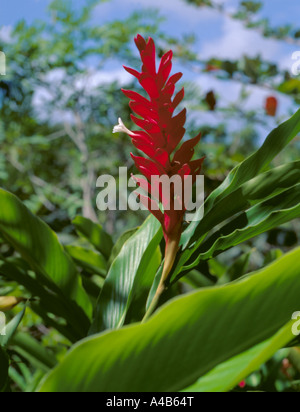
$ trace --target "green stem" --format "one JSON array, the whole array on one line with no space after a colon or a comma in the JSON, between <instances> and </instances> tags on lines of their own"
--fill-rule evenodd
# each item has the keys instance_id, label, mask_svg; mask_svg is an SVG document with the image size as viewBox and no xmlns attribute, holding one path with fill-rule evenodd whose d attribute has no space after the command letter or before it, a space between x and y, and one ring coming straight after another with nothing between
<instances>
[{"instance_id":1,"label":"green stem","mask_svg":"<svg viewBox=\"0 0 300 412\"><path fill-rule=\"evenodd\" d=\"M145 323L151 316L156 309L157 307L161 296L165 290L165 288L164 284L160 284L152 301L142 321L142 323Z\"/></svg>"},{"instance_id":2,"label":"green stem","mask_svg":"<svg viewBox=\"0 0 300 412\"><path fill-rule=\"evenodd\" d=\"M175 235L173 237L169 238L166 245L165 260L162 276L158 287L155 295L142 321L142 323L146 322L157 308L160 298L166 289L166 285L169 276L174 264L176 257L179 245L180 240L181 230L175 231ZM181 229L181 223L178 227Z\"/></svg>"}]
</instances>

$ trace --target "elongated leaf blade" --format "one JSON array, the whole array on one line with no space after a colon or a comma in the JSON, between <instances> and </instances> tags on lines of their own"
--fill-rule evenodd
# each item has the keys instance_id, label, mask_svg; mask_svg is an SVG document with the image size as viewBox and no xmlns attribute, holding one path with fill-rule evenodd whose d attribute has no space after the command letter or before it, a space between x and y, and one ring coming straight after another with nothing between
<instances>
[{"instance_id":1,"label":"elongated leaf blade","mask_svg":"<svg viewBox=\"0 0 300 412\"><path fill-rule=\"evenodd\" d=\"M47 288L35 279L28 275L27 271L18 266L18 259L11 258L2 263L0 260L0 274L8 280L12 280L25 287L31 295L39 298L37 302L31 303L31 306L35 312L43 318L45 322L58 330L72 342L75 342L86 336L90 323L80 307L73 302L68 300L60 293L55 293ZM66 319L66 324L64 325L54 319L50 319L48 314L51 313L62 319Z\"/></svg>"},{"instance_id":2,"label":"elongated leaf blade","mask_svg":"<svg viewBox=\"0 0 300 412\"><path fill-rule=\"evenodd\" d=\"M300 269L299 265L300 249L297 249L266 268L238 282L225 286L206 289L175 299L164 307L145 324L136 325L96 336L82 341L71 351L57 368L48 375L41 387L41 391L64 391L68 392L91 391L128 391L132 392L147 391L179 391L191 385L218 365L269 339L290 321L293 313L299 309L300 281Z\"/></svg>"},{"instance_id":3,"label":"elongated leaf blade","mask_svg":"<svg viewBox=\"0 0 300 412\"><path fill-rule=\"evenodd\" d=\"M69 245L65 247L67 251L77 265L82 268L93 274L97 274L105 277L107 273L107 263L103 256L99 253L93 250L78 246Z\"/></svg>"},{"instance_id":4,"label":"elongated leaf blade","mask_svg":"<svg viewBox=\"0 0 300 412\"><path fill-rule=\"evenodd\" d=\"M223 227L209 238L190 259L186 268L190 268L194 267L202 260L207 260L220 253L260 234L266 232L287 222L300 217L300 184L288 190L255 206L239 216Z\"/></svg>"},{"instance_id":5,"label":"elongated leaf blade","mask_svg":"<svg viewBox=\"0 0 300 412\"><path fill-rule=\"evenodd\" d=\"M231 390L252 373L257 370L260 366L266 362L280 349L290 342L291 342L294 337L292 333L292 322L290 322L273 336L269 339L260 344L255 346L247 351L219 365L209 373L203 377L195 384L184 390L184 392L225 392Z\"/></svg>"},{"instance_id":6,"label":"elongated leaf blade","mask_svg":"<svg viewBox=\"0 0 300 412\"><path fill-rule=\"evenodd\" d=\"M106 329L111 329L119 327L123 325L128 309L136 291L134 287L143 288L146 281L148 282L149 276L153 280L157 269L160 263L161 258L157 251L158 246L162 238L162 233L160 223L152 216L149 217L136 233L127 240L118 256L112 264L98 301L94 323L90 333L97 333Z\"/></svg>"},{"instance_id":7,"label":"elongated leaf blade","mask_svg":"<svg viewBox=\"0 0 300 412\"><path fill-rule=\"evenodd\" d=\"M18 332L12 339L11 343L15 351L30 362L30 364L46 372L47 372L57 364L56 358L52 352L42 345L42 343L33 338L30 334L26 333Z\"/></svg>"},{"instance_id":8,"label":"elongated leaf blade","mask_svg":"<svg viewBox=\"0 0 300 412\"><path fill-rule=\"evenodd\" d=\"M224 194L220 200L216 202L214 207L209 210L205 209L205 215L201 221L197 222L197 226L194 231L192 238L190 239L190 243L196 242L196 245L199 245L203 236L217 225L238 213L248 209L252 205L262 200L266 199L273 194L279 193L284 190L295 185L300 182L300 161L296 161L278 167L257 176L243 184L237 189L227 195Z\"/></svg>"},{"instance_id":9,"label":"elongated leaf blade","mask_svg":"<svg viewBox=\"0 0 300 412\"><path fill-rule=\"evenodd\" d=\"M233 191L242 184L247 181L258 175L264 168L268 166L273 159L300 133L300 109L290 119L282 124L271 132L260 149L235 168L228 176L221 186L214 191L208 202L207 207L210 208L218 197L226 195Z\"/></svg>"},{"instance_id":10,"label":"elongated leaf blade","mask_svg":"<svg viewBox=\"0 0 300 412\"><path fill-rule=\"evenodd\" d=\"M245 212L245 215L240 215L227 226L219 231L220 235L214 234L206 243L210 244L212 239L217 242L218 237L226 236L242 227L247 226L247 209L251 210L251 206L272 196L276 199L275 194L283 192L288 188L295 186L297 192L297 185L300 181L300 162L296 161L273 169L254 178L242 185L236 190L223 198L209 211L205 215L203 219L198 225L190 241L190 247L182 251L180 255L176 266L173 273L173 278L176 278L181 272L184 266L191 267L187 262L195 261L193 254L198 256L199 260L204 247L202 244L210 231L215 227L230 218L232 218L239 213ZM278 213L280 204L275 201L273 204L273 209L274 215L280 215L278 221L278 225L284 223L297 217L297 211L284 213ZM246 240L263 232L264 230L252 231L250 223L248 226L249 237L244 238ZM296 197L294 204L288 207L294 207L298 204ZM268 229L266 226L265 231L274 227L274 222ZM287 207L282 204L280 209L287 209ZM262 217L258 211L257 216L258 220ZM263 229L262 225L257 229ZM267 204L271 207L271 202ZM183 236L185 240L186 232ZM258 226L257 221L254 225ZM271 214L271 208L268 213ZM252 210L256 211L253 207Z\"/></svg>"},{"instance_id":11,"label":"elongated leaf blade","mask_svg":"<svg viewBox=\"0 0 300 412\"><path fill-rule=\"evenodd\" d=\"M108 264L109 266L110 267L113 262L121 251L122 248L126 241L132 236L136 233L139 228L133 228L135 229L131 229L122 234L115 244L112 250L109 260Z\"/></svg>"},{"instance_id":12,"label":"elongated leaf blade","mask_svg":"<svg viewBox=\"0 0 300 412\"><path fill-rule=\"evenodd\" d=\"M0 346L6 346L15 333L24 316L26 310L26 306L24 306L23 310L18 313L7 325L5 329L5 334L6 335L0 336Z\"/></svg>"},{"instance_id":13,"label":"elongated leaf blade","mask_svg":"<svg viewBox=\"0 0 300 412\"><path fill-rule=\"evenodd\" d=\"M36 272L55 284L62 292L65 296L76 302L85 312L89 316L91 316L92 306L81 284L81 280L78 274L75 266L70 258L65 252L56 235L45 223L31 213L22 203L17 197L6 191L0 189L0 232L5 240L19 252L23 258L32 268Z\"/></svg>"},{"instance_id":14,"label":"elongated leaf blade","mask_svg":"<svg viewBox=\"0 0 300 412\"><path fill-rule=\"evenodd\" d=\"M243 184L252 179L264 170L270 163L284 148L289 143L297 136L300 131L300 110L287 121L271 132L262 146L253 154L233 169L222 184L211 194L205 203L205 213L209 212L218 201L233 192ZM182 244L184 248L186 248L198 225L197 221L191 223L185 232L182 237Z\"/></svg>"},{"instance_id":15,"label":"elongated leaf blade","mask_svg":"<svg viewBox=\"0 0 300 412\"><path fill-rule=\"evenodd\" d=\"M72 222L76 228L79 234L85 238L108 260L112 250L113 246L113 242L111 236L106 232L104 230L100 224L97 224L86 218L78 216Z\"/></svg>"}]
</instances>

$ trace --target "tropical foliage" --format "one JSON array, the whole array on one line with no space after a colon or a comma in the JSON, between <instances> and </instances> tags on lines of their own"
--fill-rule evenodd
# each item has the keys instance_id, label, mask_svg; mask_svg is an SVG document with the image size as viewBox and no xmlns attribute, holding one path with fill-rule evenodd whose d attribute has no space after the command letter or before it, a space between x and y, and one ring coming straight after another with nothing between
<instances>
[{"instance_id":1,"label":"tropical foliage","mask_svg":"<svg viewBox=\"0 0 300 412\"><path fill-rule=\"evenodd\" d=\"M299 80L281 71L275 64L244 56L243 61L223 61L217 58L202 62L193 50L193 36L183 39L167 36L162 29L163 23L156 13L138 11L125 21L114 21L100 27L93 23L92 15L99 2L90 0L80 11L73 9L72 2L54 1L49 8L50 20L29 25L23 21L16 25L9 41L1 43L10 62L7 75L1 79L0 110L0 179L0 311L6 318L5 334L0 336L0 392L48 392L231 391L298 391L300 378L299 339L295 335L296 312L300 312L300 250L299 246L300 210L300 165L299 154L300 110L282 120L277 115L278 92L289 97L294 108L299 102ZM249 96L243 91L237 104L220 109L217 94L212 90L208 95L187 82L186 103L193 113L221 113L224 119L214 126L202 124L203 136L196 154L197 158L207 155L204 164L206 199L199 220L184 223L177 252L162 295L156 299L165 264L167 235L157 219L142 212L96 212L96 177L107 172L118 178L118 167L127 166L130 172L136 170L130 157L131 143L127 136L111 134L118 117L129 118L130 112L118 81L90 88L85 80L91 73L88 65L92 63L96 71L101 71L112 56L121 63L140 65L131 43L137 32L155 37L160 58L172 47L177 63L225 81L233 79L262 87L267 81L271 96L264 107L249 112L243 105ZM230 16L266 37L297 42L299 37L295 28L272 27L270 22L254 19L260 9L260 2L242 2L236 12ZM226 125L237 115L243 119L243 127L232 135ZM209 7L226 14L226 9L209 1L190 1L196 7ZM259 137L257 126L262 124L271 132L264 140ZM199 122L188 118L187 131L192 134L199 126ZM126 84L126 88L139 89L135 82ZM270 118L274 123L274 131L270 127Z\"/></svg>"}]
</instances>

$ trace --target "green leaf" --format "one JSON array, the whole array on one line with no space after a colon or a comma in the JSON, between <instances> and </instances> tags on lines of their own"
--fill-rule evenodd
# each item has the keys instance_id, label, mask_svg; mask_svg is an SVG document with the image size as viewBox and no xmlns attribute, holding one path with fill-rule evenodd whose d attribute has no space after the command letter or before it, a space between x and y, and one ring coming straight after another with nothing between
<instances>
[{"instance_id":1,"label":"green leaf","mask_svg":"<svg viewBox=\"0 0 300 412\"><path fill-rule=\"evenodd\" d=\"M267 138L261 148L232 170L222 184L215 190L211 194L205 203L205 213L209 212L217 202L237 189L243 184L256 176L267 167L270 163L300 131L300 109L293 117L271 132L271 133ZM183 234L181 243L185 249L187 247L198 226L198 222L195 221L190 224L187 230Z\"/></svg>"},{"instance_id":2,"label":"green leaf","mask_svg":"<svg viewBox=\"0 0 300 412\"><path fill-rule=\"evenodd\" d=\"M252 251L247 252L249 253L243 253L240 257L235 260L233 264L229 267L225 274L218 280L217 284L221 285L224 284L234 281L243 276L247 273L249 265L250 258L252 253Z\"/></svg>"},{"instance_id":3,"label":"green leaf","mask_svg":"<svg viewBox=\"0 0 300 412\"><path fill-rule=\"evenodd\" d=\"M31 213L22 203L17 197L4 190L0 189L0 201L1 205L0 214L0 232L5 240L16 250L38 275L42 275L45 279L56 285L60 289L64 295L77 303L85 312L89 316L91 316L92 310L92 306L81 284L81 280L75 266L70 258L65 252L56 235L45 223Z\"/></svg>"},{"instance_id":4,"label":"green leaf","mask_svg":"<svg viewBox=\"0 0 300 412\"><path fill-rule=\"evenodd\" d=\"M211 209L205 205L205 215L201 221L197 223L197 227L194 232L193 237L190 242L197 241L196 245L199 245L203 236L209 231L225 220L244 210L246 210L254 204L262 200L266 199L273 194L275 194L295 185L300 182L300 160L280 166L253 178L243 184L237 189L227 195L225 195L215 203L214 207Z\"/></svg>"},{"instance_id":5,"label":"green leaf","mask_svg":"<svg viewBox=\"0 0 300 412\"><path fill-rule=\"evenodd\" d=\"M108 264L109 266L110 267L113 262L119 254L120 253L123 246L129 238L135 234L139 228L133 228L135 229L131 229L122 234L115 244L112 250L109 260Z\"/></svg>"},{"instance_id":6,"label":"green leaf","mask_svg":"<svg viewBox=\"0 0 300 412\"><path fill-rule=\"evenodd\" d=\"M300 269L299 265L300 247L266 268L239 281L225 286L204 289L174 300L165 306L145 324L139 324L106 333L84 340L76 345L58 366L47 376L40 389L47 392L106 392L180 391L191 385L218 365L269 339L291 320L292 314L299 309L300 281Z\"/></svg>"},{"instance_id":7,"label":"green leaf","mask_svg":"<svg viewBox=\"0 0 300 412\"><path fill-rule=\"evenodd\" d=\"M12 339L11 344L16 352L30 362L30 364L46 372L53 368L57 363L56 357L47 349L39 342L35 339L28 333L24 333L18 332Z\"/></svg>"},{"instance_id":8,"label":"green leaf","mask_svg":"<svg viewBox=\"0 0 300 412\"><path fill-rule=\"evenodd\" d=\"M214 282L210 279L209 279L201 273L196 270L194 270L185 275L181 280L181 282L185 283L192 287L193 289L197 289L206 287L210 287L214 285Z\"/></svg>"},{"instance_id":9,"label":"green leaf","mask_svg":"<svg viewBox=\"0 0 300 412\"><path fill-rule=\"evenodd\" d=\"M231 390L252 373L257 370L260 366L266 362L280 349L290 342L295 336L291 333L293 322L290 322L277 333L269 339L259 344L239 355L219 365L206 375L199 379L199 381L193 385L185 389L184 392L225 392Z\"/></svg>"},{"instance_id":10,"label":"green leaf","mask_svg":"<svg viewBox=\"0 0 300 412\"><path fill-rule=\"evenodd\" d=\"M76 342L86 336L90 323L80 308L73 302L68 300L58 291L49 290L28 273L24 268L19 266L19 263L24 263L23 261L19 262L20 259L11 258L2 263L0 260L0 274L9 280L13 280L19 284L24 286L31 295L40 298L35 302L31 303L31 307L36 313L42 317L45 322L55 328L72 342ZM66 320L66 325L61 324L58 320L48 317L49 312L57 316L56 317Z\"/></svg>"},{"instance_id":11,"label":"green leaf","mask_svg":"<svg viewBox=\"0 0 300 412\"><path fill-rule=\"evenodd\" d=\"M239 216L224 228L220 229L218 233L213 235L206 243L211 245L211 238L215 241L220 237L227 235L241 228L247 228L250 236L245 238L246 240L269 229L261 230L264 226L259 226L257 221L248 225L247 222L248 215L254 215L253 219L265 217L265 210L262 216L259 212L253 205L264 199L281 192L294 185L300 181L300 161L296 161L273 169L250 180L228 195L222 198L216 203L212 209L207 211L195 230L193 236L190 240L191 245L189 249L183 250L179 257L178 262L174 271L173 278L178 276L187 262L196 261L195 256L197 256L197 262L201 259L201 251L208 250L202 244L208 232L215 228L215 227L238 213L249 209L249 211ZM293 201L293 205L288 206L283 194L283 204L277 203L282 198L273 197L274 200L267 204L266 210L271 214L272 210L275 214L281 209L286 209L297 205L297 199L291 194ZM284 212L279 215L283 223L280 223L280 218L277 224L281 224L292 219L297 216L297 211L293 212ZM255 223L257 227L257 232L252 230L251 225ZM193 268L194 265L187 264L189 269ZM211 252L209 257L214 256ZM270 228L275 227L270 224ZM273 210L270 206L273 205ZM261 207L257 206L258 210ZM214 252L215 249L210 251Z\"/></svg>"},{"instance_id":12,"label":"green leaf","mask_svg":"<svg viewBox=\"0 0 300 412\"><path fill-rule=\"evenodd\" d=\"M7 324L6 329L6 333L4 336L0 336L0 346L7 346L7 345L12 338L16 331L24 316L26 310L26 306L25 306L22 311L21 311Z\"/></svg>"},{"instance_id":13,"label":"green leaf","mask_svg":"<svg viewBox=\"0 0 300 412\"><path fill-rule=\"evenodd\" d=\"M282 93L290 94L295 93L300 93L300 80L296 78L293 78L283 82L278 88L278 90Z\"/></svg>"},{"instance_id":14,"label":"green leaf","mask_svg":"<svg viewBox=\"0 0 300 412\"><path fill-rule=\"evenodd\" d=\"M300 217L300 205L299 201L300 195L300 184L270 199L255 206L239 216L223 227L202 244L200 248L195 255L196 261L193 256L190 260L193 267L198 264L201 260L205 260L209 259L218 253L222 252L260 234L268 231L276 227L294 219Z\"/></svg>"},{"instance_id":15,"label":"green leaf","mask_svg":"<svg viewBox=\"0 0 300 412\"><path fill-rule=\"evenodd\" d=\"M237 188L247 181L258 175L263 169L267 167L270 163L300 132L300 110L298 110L296 114L271 132L260 149L231 171L224 182L215 190L209 198L206 207L211 208L216 201L225 195L233 192Z\"/></svg>"},{"instance_id":16,"label":"green leaf","mask_svg":"<svg viewBox=\"0 0 300 412\"><path fill-rule=\"evenodd\" d=\"M107 265L106 261L103 256L99 253L90 249L79 246L67 245L65 248L76 264L90 273L99 275L105 278L107 271Z\"/></svg>"},{"instance_id":17,"label":"green leaf","mask_svg":"<svg viewBox=\"0 0 300 412\"><path fill-rule=\"evenodd\" d=\"M162 237L162 232L160 224L153 216L149 216L145 222L135 234L127 240L120 253L112 264L101 292L97 306L94 322L92 326L91 333L97 333L106 329L121 327L124 323L128 309L135 295L140 290L148 286L150 287L161 260L161 256L157 249Z\"/></svg>"},{"instance_id":18,"label":"green leaf","mask_svg":"<svg viewBox=\"0 0 300 412\"><path fill-rule=\"evenodd\" d=\"M78 216L72 222L76 229L79 234L85 238L108 260L112 250L113 246L113 242L111 236L107 233L104 230L100 224L97 224L86 218Z\"/></svg>"}]
</instances>

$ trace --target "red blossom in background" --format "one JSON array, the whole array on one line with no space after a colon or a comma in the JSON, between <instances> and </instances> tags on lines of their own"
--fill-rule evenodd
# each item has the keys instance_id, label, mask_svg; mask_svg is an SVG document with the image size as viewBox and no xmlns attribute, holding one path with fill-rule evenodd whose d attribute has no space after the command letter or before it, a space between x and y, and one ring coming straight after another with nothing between
<instances>
[{"instance_id":1,"label":"red blossom in background","mask_svg":"<svg viewBox=\"0 0 300 412\"><path fill-rule=\"evenodd\" d=\"M138 35L135 39L136 45L140 52L141 58L143 64L141 72L125 67L128 72L136 77L147 94L148 98L142 96L134 91L122 90L125 95L131 100L129 104L135 115L131 115L132 121L142 130L133 132L127 129L120 118L119 125L115 127L114 132L125 132L132 138L132 142L138 150L144 153L148 157L142 157L131 155L137 168L146 179L136 179L137 183L151 195L156 190L151 185L151 176L180 176L183 184L187 176L191 176L194 183L201 169L204 159L192 160L195 146L199 143L201 136L199 135L193 139L186 141L178 148L185 134L186 109L175 115L175 111L184 98L184 89L181 89L174 97L176 84L181 78L183 73L177 73L171 76L173 52L169 51L162 58L157 71L156 64L156 50L152 37L146 42L142 36ZM170 210L161 211L154 200L140 195L141 200L162 225L166 244L166 259L169 266L173 265L178 248L185 211L184 207L176 211L175 205L178 201L185 204L184 199L179 199L172 186ZM159 193L159 200L165 207L163 193ZM171 270L171 266L164 272Z\"/></svg>"},{"instance_id":2,"label":"red blossom in background","mask_svg":"<svg viewBox=\"0 0 300 412\"><path fill-rule=\"evenodd\" d=\"M267 115L274 117L276 116L278 107L278 101L276 97L272 96L271 96L266 99L265 109Z\"/></svg>"}]
</instances>

